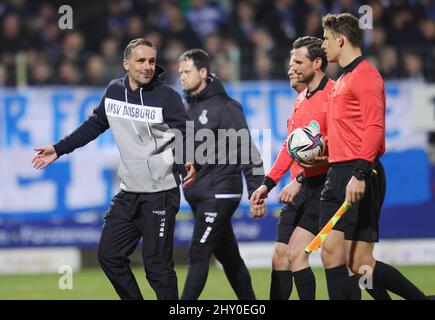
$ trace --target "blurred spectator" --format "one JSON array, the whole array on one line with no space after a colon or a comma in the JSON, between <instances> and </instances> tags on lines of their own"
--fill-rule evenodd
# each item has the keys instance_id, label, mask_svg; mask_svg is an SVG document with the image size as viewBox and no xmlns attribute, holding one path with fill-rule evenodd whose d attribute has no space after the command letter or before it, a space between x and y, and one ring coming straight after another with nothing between
<instances>
[{"instance_id":1,"label":"blurred spectator","mask_svg":"<svg viewBox=\"0 0 435 320\"><path fill-rule=\"evenodd\" d=\"M315 11L311 11L306 17L306 19L305 28L303 33L304 35L317 37L322 39L323 37L323 31L322 27L321 16Z\"/></svg>"},{"instance_id":2,"label":"blurred spectator","mask_svg":"<svg viewBox=\"0 0 435 320\"><path fill-rule=\"evenodd\" d=\"M163 43L164 43L162 35L160 31L156 29L150 29L152 30L147 30L145 33L144 38L152 42L153 44L156 48L158 52L159 53L160 53L160 49L163 47Z\"/></svg>"},{"instance_id":3,"label":"blurred spectator","mask_svg":"<svg viewBox=\"0 0 435 320\"><path fill-rule=\"evenodd\" d=\"M253 80L270 80L274 79L273 64L272 60L268 54L264 51L257 51L255 55L254 73L252 77Z\"/></svg>"},{"instance_id":4,"label":"blurred spectator","mask_svg":"<svg viewBox=\"0 0 435 320\"><path fill-rule=\"evenodd\" d=\"M403 58L405 69L405 76L413 80L417 80L422 81L424 80L423 69L422 58L417 54L416 53L407 51L403 53Z\"/></svg>"},{"instance_id":5,"label":"blurred spectator","mask_svg":"<svg viewBox=\"0 0 435 320\"><path fill-rule=\"evenodd\" d=\"M435 21L429 20L430 19L425 19L420 22L420 29L423 36L423 44L426 46L434 46L435 44Z\"/></svg>"},{"instance_id":6,"label":"blurred spectator","mask_svg":"<svg viewBox=\"0 0 435 320\"><path fill-rule=\"evenodd\" d=\"M400 78L400 74L398 66L398 55L397 51L394 47L390 46L386 46L381 49L379 59L379 71L381 75L385 78L396 79Z\"/></svg>"},{"instance_id":7,"label":"blurred spectator","mask_svg":"<svg viewBox=\"0 0 435 320\"><path fill-rule=\"evenodd\" d=\"M217 3L213 1L203 0L190 0L190 6L187 10L186 14L187 20L190 24L198 36L202 39L211 33L216 33L220 32L226 20L226 14L221 6Z\"/></svg>"},{"instance_id":8,"label":"blurred spectator","mask_svg":"<svg viewBox=\"0 0 435 320\"><path fill-rule=\"evenodd\" d=\"M69 62L62 62L59 67L58 70L58 78L56 82L56 84L63 85L82 85L81 80L81 74L78 68L73 63Z\"/></svg>"},{"instance_id":9,"label":"blurred spectator","mask_svg":"<svg viewBox=\"0 0 435 320\"><path fill-rule=\"evenodd\" d=\"M162 25L163 29L162 32L163 36L167 39L177 39L181 41L185 44L187 48L198 48L202 47L201 42L195 32L192 30L183 17L180 8L175 4L168 1L163 2L161 7L162 11L162 15L167 19L166 23Z\"/></svg>"},{"instance_id":10,"label":"blurred spectator","mask_svg":"<svg viewBox=\"0 0 435 320\"><path fill-rule=\"evenodd\" d=\"M32 32L37 34L44 31L44 30L50 22L57 21L58 17L54 7L50 3L46 2L41 4L38 10L36 15L32 15L28 20L28 25L30 29Z\"/></svg>"},{"instance_id":11,"label":"blurred spectator","mask_svg":"<svg viewBox=\"0 0 435 320\"><path fill-rule=\"evenodd\" d=\"M231 68L231 81L237 81L241 80L240 75L241 77L241 54L240 50L236 41L235 41L231 38L228 37L223 39L223 45L225 53L228 59L228 68Z\"/></svg>"},{"instance_id":12,"label":"blurred spectator","mask_svg":"<svg viewBox=\"0 0 435 320\"><path fill-rule=\"evenodd\" d=\"M5 66L6 65L0 64L0 87L7 86L8 84L7 80L8 82L7 70Z\"/></svg>"},{"instance_id":13,"label":"blurred spectator","mask_svg":"<svg viewBox=\"0 0 435 320\"><path fill-rule=\"evenodd\" d=\"M5 16L1 25L0 42L2 45L0 48L0 61L4 66L8 75L7 80L10 83L15 83L16 81L15 77L16 75L15 65L16 61L16 54L26 49L26 37L22 27L21 21L19 16L15 14L11 13Z\"/></svg>"},{"instance_id":14,"label":"blurred spectator","mask_svg":"<svg viewBox=\"0 0 435 320\"><path fill-rule=\"evenodd\" d=\"M234 81L239 80L239 65L240 53L237 47L234 43L232 39L228 38L223 38L217 33L212 33L207 35L204 41L205 50L209 55L211 59L211 64L210 68L212 72L216 74L222 81Z\"/></svg>"},{"instance_id":15,"label":"blurred spectator","mask_svg":"<svg viewBox=\"0 0 435 320\"><path fill-rule=\"evenodd\" d=\"M155 47L156 47L157 51L157 63L160 65L166 65L165 59L164 56L165 51L164 46L165 45L163 37L160 31L156 29L150 29L145 33L144 38L152 42Z\"/></svg>"},{"instance_id":16,"label":"blurred spectator","mask_svg":"<svg viewBox=\"0 0 435 320\"><path fill-rule=\"evenodd\" d=\"M381 1L379 0L370 0L372 1L368 1L367 5L369 5L371 7L372 11L373 25L378 24L378 25L382 25L385 20L387 19L385 11Z\"/></svg>"},{"instance_id":17,"label":"blurred spectator","mask_svg":"<svg viewBox=\"0 0 435 320\"><path fill-rule=\"evenodd\" d=\"M130 0L129 5L129 11L139 16L142 16L147 23L151 20L150 13L155 10L158 1L154 0Z\"/></svg>"},{"instance_id":18,"label":"blurred spectator","mask_svg":"<svg viewBox=\"0 0 435 320\"><path fill-rule=\"evenodd\" d=\"M228 29L226 33L229 37L230 33L236 40L242 44L251 38L252 34L256 30L255 13L255 8L250 2L246 0L242 0L235 5L235 10L232 16L228 25Z\"/></svg>"},{"instance_id":19,"label":"blurred spectator","mask_svg":"<svg viewBox=\"0 0 435 320\"><path fill-rule=\"evenodd\" d=\"M286 73L286 71L282 66L288 55L288 47L279 47L266 29L262 28L258 28L253 35L253 41L255 45L255 53L254 60L255 67L256 69L259 62L264 70L266 66L266 59L263 59L263 55L267 55L270 60L275 62L270 66L271 78L282 78L284 73ZM258 77L258 70L254 76L254 77ZM274 75L281 74L281 77ZM250 78L254 75L250 75L248 77ZM279 61L283 63L275 63Z\"/></svg>"},{"instance_id":20,"label":"blurred spectator","mask_svg":"<svg viewBox=\"0 0 435 320\"><path fill-rule=\"evenodd\" d=\"M143 18L138 16L131 16L128 20L126 30L122 47L124 47L133 39L137 38L144 37L144 32L145 28L144 27Z\"/></svg>"},{"instance_id":21,"label":"blurred spectator","mask_svg":"<svg viewBox=\"0 0 435 320\"><path fill-rule=\"evenodd\" d=\"M425 18L430 20L435 21L435 2L432 0L418 0L417 2L417 6L418 18Z\"/></svg>"},{"instance_id":22,"label":"blurred spectator","mask_svg":"<svg viewBox=\"0 0 435 320\"><path fill-rule=\"evenodd\" d=\"M255 8L249 1L245 0L239 2L235 7L235 11L232 16L225 33L227 37L232 37L233 40L237 42L239 49L239 57L238 78L243 80L248 79L252 73L252 69L254 58L253 52L254 50L254 34L257 28L255 20Z\"/></svg>"},{"instance_id":23,"label":"blurred spectator","mask_svg":"<svg viewBox=\"0 0 435 320\"><path fill-rule=\"evenodd\" d=\"M167 67L167 83L171 85L178 86L179 84L179 79L178 66L179 68L178 59L182 53L187 50L187 49L182 42L176 39L171 39L168 43L164 55L165 63Z\"/></svg>"},{"instance_id":24,"label":"blurred spectator","mask_svg":"<svg viewBox=\"0 0 435 320\"><path fill-rule=\"evenodd\" d=\"M111 78L108 77L106 73L104 60L98 55L95 55L90 57L87 61L85 70L86 70L85 76L83 80L83 84L86 85L98 87L102 87L108 84L108 82Z\"/></svg>"},{"instance_id":25,"label":"blurred spectator","mask_svg":"<svg viewBox=\"0 0 435 320\"><path fill-rule=\"evenodd\" d=\"M413 44L417 44L422 42L422 37L416 21L413 19L412 12L406 5L391 8L391 17L390 15L391 23L387 30L388 42L393 45L397 47L405 47L409 46Z\"/></svg>"},{"instance_id":26,"label":"blurred spectator","mask_svg":"<svg viewBox=\"0 0 435 320\"><path fill-rule=\"evenodd\" d=\"M2 28L0 34L0 42L2 45L0 48L2 55L2 62L9 66L14 64L15 60L15 54L20 51L26 49L26 37L22 27L21 21L19 16L15 14L7 14L4 18L1 26Z\"/></svg>"},{"instance_id":27,"label":"blurred spectator","mask_svg":"<svg viewBox=\"0 0 435 320\"><path fill-rule=\"evenodd\" d=\"M12 1L3 1L1 2L6 2L5 5L5 10L16 13L19 16L25 19L26 19L31 16L35 12L34 3L37 1L21 0L14 0Z\"/></svg>"},{"instance_id":28,"label":"blurred spectator","mask_svg":"<svg viewBox=\"0 0 435 320\"><path fill-rule=\"evenodd\" d=\"M106 24L109 34L110 35L116 37L122 37L123 33L127 26L128 20L128 14L124 11L123 6L123 1L119 0L108 0L107 10L108 10L106 18Z\"/></svg>"},{"instance_id":29,"label":"blurred spectator","mask_svg":"<svg viewBox=\"0 0 435 320\"><path fill-rule=\"evenodd\" d=\"M372 1L368 1L367 5L371 6L372 12L372 23L373 29L366 29L364 30L363 39L363 44L366 46L370 46L370 43L372 43L373 34L377 29L382 28L383 30L384 21L386 21L387 17L385 13L384 8L379 0L370 0Z\"/></svg>"},{"instance_id":30,"label":"blurred spectator","mask_svg":"<svg viewBox=\"0 0 435 320\"><path fill-rule=\"evenodd\" d=\"M223 40L219 33L211 33L206 36L204 40L204 47L206 51L213 60L213 56L220 52L224 50L223 45Z\"/></svg>"},{"instance_id":31,"label":"blurred spectator","mask_svg":"<svg viewBox=\"0 0 435 320\"><path fill-rule=\"evenodd\" d=\"M30 68L30 72L29 85L41 86L45 85L54 84L52 81L53 73L52 74L52 69L48 63L44 61L38 61L38 62L31 65Z\"/></svg>"},{"instance_id":32,"label":"blurred spectator","mask_svg":"<svg viewBox=\"0 0 435 320\"><path fill-rule=\"evenodd\" d=\"M215 55L210 68L212 72L216 74L218 78L224 82L229 82L238 80L237 79L237 75L236 77L235 71L232 67L230 59L228 53L227 53L223 51Z\"/></svg>"},{"instance_id":33,"label":"blurred spectator","mask_svg":"<svg viewBox=\"0 0 435 320\"><path fill-rule=\"evenodd\" d=\"M103 40L101 45L101 49L102 59L105 69L106 78L110 79L122 77L126 73L122 65L122 60L123 58L119 46L119 42L116 38L110 37Z\"/></svg>"},{"instance_id":34,"label":"blurred spectator","mask_svg":"<svg viewBox=\"0 0 435 320\"><path fill-rule=\"evenodd\" d=\"M361 2L358 0L334 0L331 6L331 12L334 13L338 13L347 12L352 14L355 16L359 16L359 12L358 12L360 5L361 7Z\"/></svg>"},{"instance_id":35,"label":"blurred spectator","mask_svg":"<svg viewBox=\"0 0 435 320\"><path fill-rule=\"evenodd\" d=\"M45 63L45 56L46 56L44 52L36 49L35 48L31 48L27 50L25 54L25 61L27 69L29 69L34 65L38 63Z\"/></svg>"},{"instance_id":36,"label":"blurred spectator","mask_svg":"<svg viewBox=\"0 0 435 320\"><path fill-rule=\"evenodd\" d=\"M374 26L373 30L372 30L370 38L366 44L366 49L363 51L368 55L376 55L377 52L379 52L379 48L381 48L386 45L386 38L387 38L385 29L383 27L379 26Z\"/></svg>"},{"instance_id":37,"label":"blurred spectator","mask_svg":"<svg viewBox=\"0 0 435 320\"><path fill-rule=\"evenodd\" d=\"M61 52L60 61L67 61L77 65L80 68L83 63L83 50L85 45L84 41L83 36L80 32L75 31L71 31L66 34L62 42L61 47Z\"/></svg>"},{"instance_id":38,"label":"blurred spectator","mask_svg":"<svg viewBox=\"0 0 435 320\"><path fill-rule=\"evenodd\" d=\"M268 3L268 4L259 9L260 20L260 24L265 27L274 38L280 45L288 45L289 41L296 39L296 19L295 0L273 0L272 3Z\"/></svg>"},{"instance_id":39,"label":"blurred spectator","mask_svg":"<svg viewBox=\"0 0 435 320\"><path fill-rule=\"evenodd\" d=\"M307 8L306 11L310 12L314 11L318 13L320 17L321 17L327 14L328 12L325 2L327 1L319 0L307 0L305 1L300 1L298 4L298 6L304 5L305 4Z\"/></svg>"},{"instance_id":40,"label":"blurred spectator","mask_svg":"<svg viewBox=\"0 0 435 320\"><path fill-rule=\"evenodd\" d=\"M47 56L46 59L49 63L53 63L53 64L57 62L60 55L61 49L61 31L58 26L57 22L53 21L48 23L44 30L40 33L39 39L41 48L45 50Z\"/></svg>"}]
</instances>

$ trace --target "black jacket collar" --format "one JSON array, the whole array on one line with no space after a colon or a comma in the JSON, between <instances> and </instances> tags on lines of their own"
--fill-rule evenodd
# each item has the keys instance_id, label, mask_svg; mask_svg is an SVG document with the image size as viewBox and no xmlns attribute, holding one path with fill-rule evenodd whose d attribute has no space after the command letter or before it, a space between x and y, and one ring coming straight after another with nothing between
<instances>
[{"instance_id":1,"label":"black jacket collar","mask_svg":"<svg viewBox=\"0 0 435 320\"><path fill-rule=\"evenodd\" d=\"M185 94L186 102L191 103L197 101L205 100L213 96L218 95L227 95L225 89L220 81L216 76L212 74L208 77L207 82L208 83L206 87L196 95Z\"/></svg>"}]
</instances>

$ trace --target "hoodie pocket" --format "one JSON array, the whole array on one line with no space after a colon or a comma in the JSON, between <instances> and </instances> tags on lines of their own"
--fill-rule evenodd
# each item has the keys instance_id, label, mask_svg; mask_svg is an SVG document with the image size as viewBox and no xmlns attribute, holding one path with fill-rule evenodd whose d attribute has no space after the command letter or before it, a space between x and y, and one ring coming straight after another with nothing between
<instances>
[{"instance_id":1,"label":"hoodie pocket","mask_svg":"<svg viewBox=\"0 0 435 320\"><path fill-rule=\"evenodd\" d=\"M149 189L152 187L150 183L151 181L155 184L160 184L164 183L168 175L172 173L172 167L174 161L171 148L162 153L153 155L146 159L122 159L118 171L118 176L127 189L126 190L134 192L139 192L140 190Z\"/></svg>"},{"instance_id":2,"label":"hoodie pocket","mask_svg":"<svg viewBox=\"0 0 435 320\"><path fill-rule=\"evenodd\" d=\"M168 149L162 152L162 153L150 156L146 161L147 163L147 168L152 179L157 182L162 182L168 174L171 174L174 160L172 149Z\"/></svg>"}]
</instances>

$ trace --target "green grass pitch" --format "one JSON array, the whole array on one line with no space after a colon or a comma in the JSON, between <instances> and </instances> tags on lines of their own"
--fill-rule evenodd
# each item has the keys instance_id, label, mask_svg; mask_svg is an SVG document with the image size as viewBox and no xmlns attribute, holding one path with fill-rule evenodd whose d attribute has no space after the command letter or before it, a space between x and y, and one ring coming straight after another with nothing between
<instances>
[{"instance_id":1,"label":"green grass pitch","mask_svg":"<svg viewBox=\"0 0 435 320\"><path fill-rule=\"evenodd\" d=\"M104 300L119 299L101 269L95 268L93 269L84 269L73 274L73 289L62 290L58 288L58 281L61 275L57 274L5 275L0 275L0 299L22 299L26 300L33 299L55 299L70 300L81 299L85 300L92 299ZM225 299L232 300L236 298L222 270L211 266L207 283L200 299L216 300ZM435 266L398 266L398 269L420 288L426 295L435 294ZM251 269L250 271L255 292L258 299L268 299L269 295L270 275L270 269ZM144 271L139 267L135 267L134 271L145 299L155 299L154 293L146 281ZM317 299L328 299L324 274L322 268L315 268L314 272L317 280ZM179 265L176 270L179 282L179 291L181 292L186 275L187 268ZM296 290L294 288L291 299L298 299ZM371 299L364 291L363 299ZM391 295L397 299L396 295Z\"/></svg>"}]
</instances>

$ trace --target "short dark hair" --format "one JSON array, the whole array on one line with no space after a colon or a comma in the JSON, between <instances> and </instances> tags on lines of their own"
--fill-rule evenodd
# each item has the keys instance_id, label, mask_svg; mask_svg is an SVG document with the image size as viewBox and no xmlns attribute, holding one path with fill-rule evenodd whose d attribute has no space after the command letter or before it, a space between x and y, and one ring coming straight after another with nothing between
<instances>
[{"instance_id":1,"label":"short dark hair","mask_svg":"<svg viewBox=\"0 0 435 320\"><path fill-rule=\"evenodd\" d=\"M320 38L309 36L305 36L297 39L293 42L292 49L297 49L303 47L307 47L308 52L307 56L310 61L313 61L318 58L321 58L322 62L321 69L324 73L328 65L328 61L326 55L324 51L321 47L323 42Z\"/></svg>"},{"instance_id":2,"label":"short dark hair","mask_svg":"<svg viewBox=\"0 0 435 320\"><path fill-rule=\"evenodd\" d=\"M341 13L339 14L328 14L322 18L322 24L323 28L331 31L335 38L335 34L339 34L345 36L354 47L360 47L362 39L362 29L360 28L358 19L350 13Z\"/></svg>"},{"instance_id":3,"label":"short dark hair","mask_svg":"<svg viewBox=\"0 0 435 320\"><path fill-rule=\"evenodd\" d=\"M129 59L131 55L131 51L136 47L142 45L144 45L153 48L155 51L156 49L152 42L143 38L137 38L132 40L131 40L125 48L124 51L124 59Z\"/></svg>"},{"instance_id":4,"label":"short dark hair","mask_svg":"<svg viewBox=\"0 0 435 320\"><path fill-rule=\"evenodd\" d=\"M185 52L180 56L178 60L179 62L183 60L192 60L195 67L199 70L203 68L206 68L208 75L210 72L210 57L204 50L196 48L195 49L191 49Z\"/></svg>"}]
</instances>

